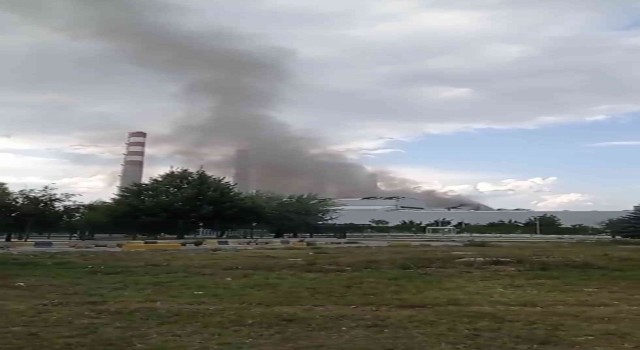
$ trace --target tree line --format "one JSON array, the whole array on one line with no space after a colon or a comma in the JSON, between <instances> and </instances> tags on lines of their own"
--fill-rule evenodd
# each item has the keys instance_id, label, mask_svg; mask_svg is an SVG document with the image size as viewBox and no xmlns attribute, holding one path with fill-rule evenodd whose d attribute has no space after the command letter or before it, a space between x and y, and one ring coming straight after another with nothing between
<instances>
[{"instance_id":1,"label":"tree line","mask_svg":"<svg viewBox=\"0 0 640 350\"><path fill-rule=\"evenodd\" d=\"M0 229L7 241L14 239L27 239L34 233L67 232L71 234L77 233L80 237L111 233L149 236L174 235L180 238L203 229L213 230L224 236L225 232L236 229L267 230L277 237L317 231L320 225L333 219L336 205L330 200L321 198L314 194L292 195L285 196L271 193L240 193L233 184L224 178L211 175L203 170L174 169L152 178L146 183L135 184L121 189L111 201L99 201L86 204L77 202L75 196L67 193L58 193L54 187L48 186L11 192L5 184L0 183Z\"/></svg>"},{"instance_id":2,"label":"tree line","mask_svg":"<svg viewBox=\"0 0 640 350\"><path fill-rule=\"evenodd\" d=\"M501 220L484 224L473 224L462 222L457 222L444 218L438 219L428 222L409 220L403 220L392 226L387 220L373 219L368 224L359 224L351 223L339 225L331 224L325 224L329 230L338 232L347 230L354 233L376 232L381 233L425 233L426 227L453 227L460 233L489 234L533 234L560 235L588 235L609 234L615 237L640 238L640 206L636 206L628 215L619 218L606 220L596 227L579 224L566 226L562 222L556 215L546 214L538 216L533 216L522 222L513 220Z\"/></svg>"},{"instance_id":3,"label":"tree line","mask_svg":"<svg viewBox=\"0 0 640 350\"><path fill-rule=\"evenodd\" d=\"M384 220L371 220L369 224L337 224L331 222L337 213L334 201L309 194L284 196L270 193L240 193L234 184L221 177L214 176L203 170L173 169L142 183L123 188L111 200L80 204L74 194L60 193L51 185L40 188L11 191L6 184L0 182L0 233L4 234L6 242L13 239L26 240L33 234L67 233L87 239L96 234L121 234L150 236L171 235L180 238L206 229L222 236L232 230L265 231L277 236L324 233L344 237L349 233L379 232L424 233L426 227L455 227L460 233L490 233L497 234L532 233L555 234L607 234L624 237L640 237L640 206L622 218L608 220L599 227L581 225L563 226L559 218L553 215L534 216L522 222L512 221L498 221L480 225L441 219L428 222L405 220L393 225Z\"/></svg>"},{"instance_id":4,"label":"tree line","mask_svg":"<svg viewBox=\"0 0 640 350\"><path fill-rule=\"evenodd\" d=\"M640 205L638 205L628 214L622 217L614 219L610 219L604 222L603 226L613 237L634 238L640 238Z\"/></svg>"}]
</instances>

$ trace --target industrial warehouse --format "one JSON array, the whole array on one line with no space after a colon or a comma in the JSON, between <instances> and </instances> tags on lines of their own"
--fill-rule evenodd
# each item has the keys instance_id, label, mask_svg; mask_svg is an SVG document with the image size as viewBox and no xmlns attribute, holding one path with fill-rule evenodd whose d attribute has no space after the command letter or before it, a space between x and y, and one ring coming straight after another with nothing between
<instances>
[{"instance_id":1,"label":"industrial warehouse","mask_svg":"<svg viewBox=\"0 0 640 350\"><path fill-rule=\"evenodd\" d=\"M455 223L462 222L469 224L486 224L492 222L513 220L514 221L523 222L534 216L551 215L558 217L565 226L577 225L598 226L605 220L618 218L627 215L630 211L542 211L520 210L470 210L450 208L429 208L426 202L419 199L403 197L368 197L364 198L344 199L335 200L339 203L339 213L335 222L341 224L351 223L358 224L367 224L374 220L385 220L392 226L403 221L432 222L436 220L445 219Z\"/></svg>"}]
</instances>

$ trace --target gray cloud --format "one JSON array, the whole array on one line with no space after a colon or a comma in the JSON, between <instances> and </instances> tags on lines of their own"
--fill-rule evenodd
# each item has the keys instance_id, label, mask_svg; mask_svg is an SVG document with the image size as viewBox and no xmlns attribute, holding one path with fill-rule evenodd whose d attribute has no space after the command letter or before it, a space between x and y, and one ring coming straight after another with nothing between
<instances>
[{"instance_id":1,"label":"gray cloud","mask_svg":"<svg viewBox=\"0 0 640 350\"><path fill-rule=\"evenodd\" d=\"M202 107L180 119L172 131L158 140L176 147L173 151L191 161L220 167L224 162L209 163L208 152L218 146L248 149L251 155L257 189L284 193L314 192L335 196L352 196L375 195L379 191L388 194L408 194L424 196L438 201L437 205L474 204L462 197L439 195L431 191L417 192L406 186L385 189L385 183L397 184L405 180L386 175L382 177L383 189L379 190L373 180L371 171L339 154L315 151L321 145L312 137L305 137L293 132L287 124L273 117L273 111L288 77L287 66L288 52L258 43L254 38L237 34L225 28L211 29L203 33L187 30L172 17L182 9L158 2L148 3L120 0L111 2L67 0L54 3L48 2L14 3L6 8L37 24L77 38L93 40L107 44L131 58L134 63L176 77L185 83L184 94L190 104Z\"/></svg>"},{"instance_id":2,"label":"gray cloud","mask_svg":"<svg viewBox=\"0 0 640 350\"><path fill-rule=\"evenodd\" d=\"M363 131L357 137L378 136L396 130L403 133L492 126L514 127L584 119L598 114L627 112L638 109L637 72L632 65L639 60L638 29L632 25L640 13L637 5L627 1L565 1L561 2L509 1L381 1L326 2L319 8L298 2L265 0L256 2L184 1L198 12L180 11L178 6L166 11L155 3L153 28L189 25L193 35L211 33L211 23L258 35L244 36L243 40L256 41L263 37L280 46L295 49L296 59L288 59L292 73L288 85L273 84L273 88L281 89L279 103L271 107L279 118L299 128L313 127L326 136L343 141L352 136L352 126ZM87 38L88 32L74 36L74 40L22 25L14 19L9 33L16 47L29 47L28 51L8 50L14 54L4 60L21 61L23 69L9 70L10 84L32 89L36 82L49 89L73 90L74 94L100 96L106 104L127 104L128 97L135 93L139 102L175 100L175 92L185 77L202 68L203 62L184 61L188 67L177 74L157 74L130 64L119 52ZM176 118L175 109L161 118L157 110L170 109L167 103L127 114L134 106L108 111L115 118L133 122ZM222 29L223 33L216 33L217 45L233 45L246 48L237 35L229 35L230 30ZM441 98L437 91L443 89L467 89L472 93L456 98ZM66 14L52 13L51 25L63 27ZM126 50L135 57L137 49L148 53L153 41ZM84 12L78 26L94 21L96 15ZM117 7L115 2L98 12L109 15ZM480 18L474 21L455 20L456 16L472 15ZM342 125L349 133L325 127L328 123ZM159 70L168 63L158 59L151 63ZM449 20L450 25L427 25ZM135 12L117 21L127 22ZM611 106L610 111L599 110L603 106ZM47 63L37 60L47 56ZM4 1L10 5L20 2Z\"/></svg>"}]
</instances>

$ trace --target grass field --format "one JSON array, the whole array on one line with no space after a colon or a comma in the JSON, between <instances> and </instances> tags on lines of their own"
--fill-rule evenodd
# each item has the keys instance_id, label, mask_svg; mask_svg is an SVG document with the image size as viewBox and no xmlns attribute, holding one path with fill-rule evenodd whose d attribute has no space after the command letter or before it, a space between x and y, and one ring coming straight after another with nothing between
<instances>
[{"instance_id":1,"label":"grass field","mask_svg":"<svg viewBox=\"0 0 640 350\"><path fill-rule=\"evenodd\" d=\"M0 349L385 349L637 349L640 344L640 246L622 246L611 243L540 244L479 247L428 247L332 248L227 252L127 252L0 254Z\"/></svg>"}]
</instances>

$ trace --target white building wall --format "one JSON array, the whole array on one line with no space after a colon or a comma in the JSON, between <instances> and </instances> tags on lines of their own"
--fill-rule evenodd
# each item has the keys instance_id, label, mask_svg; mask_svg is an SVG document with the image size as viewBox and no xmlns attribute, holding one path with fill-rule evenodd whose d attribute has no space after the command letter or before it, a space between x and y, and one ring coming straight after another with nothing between
<instances>
[{"instance_id":1,"label":"white building wall","mask_svg":"<svg viewBox=\"0 0 640 350\"><path fill-rule=\"evenodd\" d=\"M533 216L540 216L545 214L554 215L560 219L565 226L580 224L591 226L596 226L608 219L617 218L628 214L628 211L414 211L392 210L360 209L344 209L338 213L335 223L344 223L367 224L373 219L380 220L386 220L392 225L398 224L401 220L410 220L428 222L440 219L449 219L455 223L462 221L468 224L484 224L501 220L507 221L512 220L522 222Z\"/></svg>"}]
</instances>

